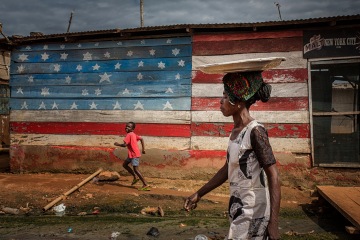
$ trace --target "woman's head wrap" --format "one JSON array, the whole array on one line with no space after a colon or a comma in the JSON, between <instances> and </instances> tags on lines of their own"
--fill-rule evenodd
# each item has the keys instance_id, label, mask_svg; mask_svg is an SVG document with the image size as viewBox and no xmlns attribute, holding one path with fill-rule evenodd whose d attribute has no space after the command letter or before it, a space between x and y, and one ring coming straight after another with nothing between
<instances>
[{"instance_id":1,"label":"woman's head wrap","mask_svg":"<svg viewBox=\"0 0 360 240\"><path fill-rule=\"evenodd\" d=\"M224 89L228 96L231 103L235 103L236 98L241 101L246 101L252 97L260 88L264 82L262 76L261 71L257 71L255 72L241 72L227 73L223 78Z\"/></svg>"}]
</instances>

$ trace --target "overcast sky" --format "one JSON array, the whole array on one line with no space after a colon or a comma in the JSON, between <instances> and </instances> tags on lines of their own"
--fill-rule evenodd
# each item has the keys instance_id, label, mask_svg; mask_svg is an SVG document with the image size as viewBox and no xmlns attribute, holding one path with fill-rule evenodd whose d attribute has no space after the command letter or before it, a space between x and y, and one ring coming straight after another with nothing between
<instances>
[{"instance_id":1,"label":"overcast sky","mask_svg":"<svg viewBox=\"0 0 360 240\"><path fill-rule=\"evenodd\" d=\"M280 3L280 12L282 20L290 20L352 15L360 14L360 0L244 0L144 0L144 26L160 26L178 24L234 23L249 23L273 21L280 20L278 8L274 2ZM135 28L140 27L140 0L0 0L0 22L3 26L3 33L8 36L15 35L29 36L31 32L41 32L45 34L66 33L71 13L74 10L70 32L77 32L99 30Z\"/></svg>"}]
</instances>

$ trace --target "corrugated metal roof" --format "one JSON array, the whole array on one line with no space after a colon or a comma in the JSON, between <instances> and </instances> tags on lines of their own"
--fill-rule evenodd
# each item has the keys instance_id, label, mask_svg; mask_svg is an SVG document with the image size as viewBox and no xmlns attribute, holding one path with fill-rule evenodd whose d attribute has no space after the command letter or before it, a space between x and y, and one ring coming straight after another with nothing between
<instances>
[{"instance_id":1,"label":"corrugated metal roof","mask_svg":"<svg viewBox=\"0 0 360 240\"><path fill-rule=\"evenodd\" d=\"M195 30L202 29L211 29L250 28L271 27L305 25L319 24L324 23L335 22L337 23L343 21L345 22L350 21L356 21L356 25L360 23L360 14L356 15L336 16L330 17L326 17L303 19L280 21L255 22L251 23L223 23L201 24L184 24L166 25L142 27L135 28L119 29L97 30L92 31L76 32L53 34L42 35L41 33L33 36L17 36L15 35L8 38L14 43L21 44L19 43L30 41L41 41L48 40L56 38L77 37L84 37L106 35L120 34L120 36L125 35L128 33L137 33L139 34L147 32L165 31L170 32L180 30L188 31L191 29ZM0 39L0 43L6 43L6 39Z\"/></svg>"}]
</instances>

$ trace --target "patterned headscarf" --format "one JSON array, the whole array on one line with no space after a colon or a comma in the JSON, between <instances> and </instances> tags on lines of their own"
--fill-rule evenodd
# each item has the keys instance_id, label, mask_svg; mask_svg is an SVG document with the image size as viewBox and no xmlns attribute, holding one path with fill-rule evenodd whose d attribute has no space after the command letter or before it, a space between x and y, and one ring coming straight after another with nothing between
<instances>
[{"instance_id":1,"label":"patterned headscarf","mask_svg":"<svg viewBox=\"0 0 360 240\"><path fill-rule=\"evenodd\" d=\"M231 103L235 103L236 98L241 101L246 101L254 95L259 89L263 83L263 79L261 74L261 70L256 72L242 72L228 73L223 77L224 89L228 96Z\"/></svg>"}]
</instances>

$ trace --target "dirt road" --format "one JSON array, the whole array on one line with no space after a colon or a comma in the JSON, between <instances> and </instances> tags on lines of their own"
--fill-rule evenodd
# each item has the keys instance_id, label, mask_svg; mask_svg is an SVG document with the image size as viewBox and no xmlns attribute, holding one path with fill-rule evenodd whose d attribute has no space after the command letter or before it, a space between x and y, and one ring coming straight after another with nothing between
<instances>
[{"instance_id":1,"label":"dirt road","mask_svg":"<svg viewBox=\"0 0 360 240\"><path fill-rule=\"evenodd\" d=\"M184 199L201 186L205 181L158 179L147 179L152 187L150 191L140 191L136 189L142 185L131 186L131 178L122 176L119 180L108 182L96 182L92 180L55 205L63 203L66 207L65 215L61 217L56 216L52 208L44 212L43 208L52 201L78 184L89 176L81 174L15 174L1 173L0 178L0 206L21 209L19 215L5 214L0 215L0 239L12 240L61 239L153 239L180 240L193 239L199 234L204 234L210 239L223 239L227 232L228 227L227 212L228 190L226 184L222 186L203 198L195 211L188 213L182 210ZM281 217L280 222L282 239L356 239L344 232L344 224L336 211L330 211L328 206L316 204L316 198L309 196L310 189L303 189L282 187ZM160 206L164 213L163 218L156 211L152 214L145 212L146 208L156 209ZM153 226L160 234L156 237L147 234Z\"/></svg>"}]
</instances>

